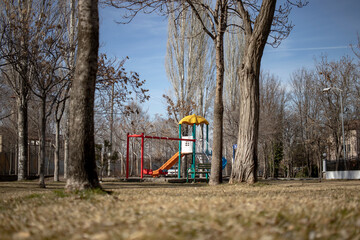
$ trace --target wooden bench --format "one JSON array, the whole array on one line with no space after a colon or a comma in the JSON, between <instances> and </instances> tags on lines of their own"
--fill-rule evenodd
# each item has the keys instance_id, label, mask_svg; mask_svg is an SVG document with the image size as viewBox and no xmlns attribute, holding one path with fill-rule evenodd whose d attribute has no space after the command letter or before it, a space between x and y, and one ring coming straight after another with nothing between
<instances>
[{"instance_id":1,"label":"wooden bench","mask_svg":"<svg viewBox=\"0 0 360 240\"><path fill-rule=\"evenodd\" d=\"M195 168L190 168L187 175L187 183L188 181L190 173L192 176L194 183L195 181L196 174L205 174L207 183L209 180L209 175L211 172L211 163L198 163Z\"/></svg>"}]
</instances>

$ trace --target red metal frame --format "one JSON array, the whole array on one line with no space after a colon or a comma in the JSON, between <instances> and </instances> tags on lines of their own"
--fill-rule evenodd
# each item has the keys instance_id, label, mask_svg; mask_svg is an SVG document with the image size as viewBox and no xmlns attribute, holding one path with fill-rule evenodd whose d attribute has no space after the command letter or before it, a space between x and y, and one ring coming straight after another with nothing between
<instances>
[{"instance_id":1,"label":"red metal frame","mask_svg":"<svg viewBox=\"0 0 360 240\"><path fill-rule=\"evenodd\" d=\"M126 177L128 180L129 174L129 133L127 133L127 147L126 162Z\"/></svg>"},{"instance_id":2,"label":"red metal frame","mask_svg":"<svg viewBox=\"0 0 360 240\"><path fill-rule=\"evenodd\" d=\"M129 138L132 137L136 138L139 137L141 138L141 180L143 177L143 172L144 154L144 140L145 138L152 139L169 140L182 141L190 141L194 142L197 140L195 139L189 139L173 138L165 137L149 136L145 136L143 132L141 135L136 134L130 135L128 132L127 134L127 145L126 164L126 179L130 178L129 177Z\"/></svg>"}]
</instances>

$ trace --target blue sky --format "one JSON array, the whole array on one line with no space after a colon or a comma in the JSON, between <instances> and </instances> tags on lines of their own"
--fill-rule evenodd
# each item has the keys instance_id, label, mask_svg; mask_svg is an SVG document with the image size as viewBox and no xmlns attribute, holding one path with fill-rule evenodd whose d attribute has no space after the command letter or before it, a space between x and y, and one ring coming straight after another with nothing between
<instances>
[{"instance_id":1,"label":"blue sky","mask_svg":"<svg viewBox=\"0 0 360 240\"><path fill-rule=\"evenodd\" d=\"M302 67L313 67L315 58L319 59L322 54L327 56L329 60L336 60L345 55L353 56L349 43L356 44L358 32L360 35L360 0L310 0L309 6L301 9L293 9L290 19L295 26L289 37L276 49L266 46L262 62L262 69L278 76L284 84L288 83L291 73ZM121 11L113 8L100 8L100 34L101 52L105 52L109 56L121 59L126 56L130 57L125 66L128 71L135 71L139 73L141 78L146 80L146 86L150 91L150 100L145 106L150 115L167 113L162 95L167 92L171 87L167 79L165 69L165 62L167 35L167 18L153 14L149 15L139 15L130 24L117 24L114 20L121 20Z\"/></svg>"}]
</instances>

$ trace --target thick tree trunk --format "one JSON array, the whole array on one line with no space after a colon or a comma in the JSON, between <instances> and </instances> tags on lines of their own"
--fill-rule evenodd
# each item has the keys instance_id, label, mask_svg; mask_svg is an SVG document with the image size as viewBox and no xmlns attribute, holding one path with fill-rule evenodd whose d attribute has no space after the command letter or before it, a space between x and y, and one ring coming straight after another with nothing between
<instances>
[{"instance_id":1,"label":"thick tree trunk","mask_svg":"<svg viewBox=\"0 0 360 240\"><path fill-rule=\"evenodd\" d=\"M55 145L54 162L54 180L55 182L59 181L59 165L60 147L60 120L56 120L56 126L55 141Z\"/></svg>"},{"instance_id":2,"label":"thick tree trunk","mask_svg":"<svg viewBox=\"0 0 360 240\"><path fill-rule=\"evenodd\" d=\"M224 59L223 40L224 32L220 31L216 38L216 85L214 107L214 114L213 147L213 151L211 169L211 174L209 184L212 185L216 185L222 183L222 159L223 137L223 110L224 112L223 103L223 90L224 68Z\"/></svg>"},{"instance_id":3,"label":"thick tree trunk","mask_svg":"<svg viewBox=\"0 0 360 240\"><path fill-rule=\"evenodd\" d=\"M40 157L39 180L39 185L41 188L45 188L45 178L44 180L45 167L46 147L46 98L43 98L42 100L41 113L41 127L40 146Z\"/></svg>"},{"instance_id":4,"label":"thick tree trunk","mask_svg":"<svg viewBox=\"0 0 360 240\"><path fill-rule=\"evenodd\" d=\"M20 181L26 179L27 175L28 150L28 105L27 101L26 96L21 95L17 97L17 98L18 120L17 118L18 138L18 156L17 172L18 180Z\"/></svg>"},{"instance_id":5,"label":"thick tree trunk","mask_svg":"<svg viewBox=\"0 0 360 240\"><path fill-rule=\"evenodd\" d=\"M253 68L247 69L242 69L240 78L242 87L240 89L241 106L240 107L239 132L238 136L237 149L235 157L235 161L230 179L230 183L239 182L244 182L253 183L257 181L257 176L256 172L257 168L257 149L258 137L259 115L259 75L255 73Z\"/></svg>"},{"instance_id":6,"label":"thick tree trunk","mask_svg":"<svg viewBox=\"0 0 360 240\"><path fill-rule=\"evenodd\" d=\"M253 183L257 181L257 152L259 121L259 83L260 65L263 52L271 27L276 5L276 0L263 0L260 11L255 21L253 29L252 29L248 13L243 9L241 10L245 24L245 49L243 61L240 70L240 82L241 86L240 97L240 106L239 129L235 161L230 179L230 183L244 182Z\"/></svg>"},{"instance_id":7,"label":"thick tree trunk","mask_svg":"<svg viewBox=\"0 0 360 240\"><path fill-rule=\"evenodd\" d=\"M96 169L95 154L94 131L94 102L95 82L97 70L97 62L99 42L99 29L98 4L98 0L79 0L78 5L79 13L78 48L75 74L72 86L70 102L70 140L69 144L70 156L68 169L69 171L66 187L67 191L81 190L101 187L99 181Z\"/></svg>"}]
</instances>

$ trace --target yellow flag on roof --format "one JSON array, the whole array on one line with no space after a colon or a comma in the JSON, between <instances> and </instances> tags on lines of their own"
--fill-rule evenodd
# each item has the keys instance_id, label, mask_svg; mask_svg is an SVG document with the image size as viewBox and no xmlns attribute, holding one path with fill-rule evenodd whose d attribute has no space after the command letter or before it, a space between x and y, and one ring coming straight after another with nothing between
<instances>
[{"instance_id":1,"label":"yellow flag on roof","mask_svg":"<svg viewBox=\"0 0 360 240\"><path fill-rule=\"evenodd\" d=\"M191 115L185 117L181 120L180 120L179 124L186 124L191 125L195 124L197 125L204 124L208 125L209 123L204 117L195 115L195 114Z\"/></svg>"}]
</instances>

